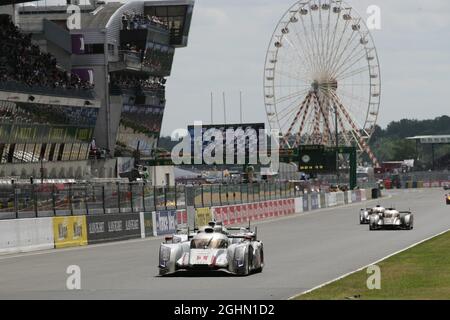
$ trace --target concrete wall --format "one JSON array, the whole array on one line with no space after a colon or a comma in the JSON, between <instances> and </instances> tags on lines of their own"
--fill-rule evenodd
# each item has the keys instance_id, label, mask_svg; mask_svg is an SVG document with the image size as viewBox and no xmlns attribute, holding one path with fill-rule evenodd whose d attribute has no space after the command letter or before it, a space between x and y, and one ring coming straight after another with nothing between
<instances>
[{"instance_id":1,"label":"concrete wall","mask_svg":"<svg viewBox=\"0 0 450 320\"><path fill-rule=\"evenodd\" d=\"M7 254L52 249L54 248L54 239L52 218L39 218L37 219L25 219L0 221L0 254Z\"/></svg>"}]
</instances>

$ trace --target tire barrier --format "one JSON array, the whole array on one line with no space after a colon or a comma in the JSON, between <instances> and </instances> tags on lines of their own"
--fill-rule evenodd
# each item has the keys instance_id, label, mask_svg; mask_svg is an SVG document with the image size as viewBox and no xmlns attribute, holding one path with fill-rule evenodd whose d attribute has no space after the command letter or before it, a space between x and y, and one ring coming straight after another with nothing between
<instances>
[{"instance_id":1,"label":"tire barrier","mask_svg":"<svg viewBox=\"0 0 450 320\"><path fill-rule=\"evenodd\" d=\"M53 221L54 243L56 249L72 247L85 246L88 244L87 233L87 229L86 216L70 216L68 217L52 217Z\"/></svg>"}]
</instances>

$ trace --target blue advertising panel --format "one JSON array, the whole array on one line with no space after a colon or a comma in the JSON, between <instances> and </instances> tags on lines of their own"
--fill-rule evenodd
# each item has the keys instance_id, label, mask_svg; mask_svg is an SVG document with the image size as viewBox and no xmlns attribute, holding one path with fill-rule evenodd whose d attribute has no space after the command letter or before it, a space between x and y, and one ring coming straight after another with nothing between
<instances>
[{"instance_id":1,"label":"blue advertising panel","mask_svg":"<svg viewBox=\"0 0 450 320\"><path fill-rule=\"evenodd\" d=\"M158 236L175 234L177 230L177 215L176 210L171 210L167 211L159 211L155 213L155 225L156 235Z\"/></svg>"}]
</instances>

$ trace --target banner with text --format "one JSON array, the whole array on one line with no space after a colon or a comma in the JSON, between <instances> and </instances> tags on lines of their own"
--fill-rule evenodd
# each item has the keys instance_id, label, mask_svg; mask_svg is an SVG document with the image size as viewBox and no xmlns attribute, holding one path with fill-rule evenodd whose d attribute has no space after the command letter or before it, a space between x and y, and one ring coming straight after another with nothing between
<instances>
[{"instance_id":1,"label":"banner with text","mask_svg":"<svg viewBox=\"0 0 450 320\"><path fill-rule=\"evenodd\" d=\"M123 214L97 215L87 216L86 218L88 234L88 243L93 244L114 241L118 241L141 238L140 214L137 213L133 214Z\"/></svg>"}]
</instances>

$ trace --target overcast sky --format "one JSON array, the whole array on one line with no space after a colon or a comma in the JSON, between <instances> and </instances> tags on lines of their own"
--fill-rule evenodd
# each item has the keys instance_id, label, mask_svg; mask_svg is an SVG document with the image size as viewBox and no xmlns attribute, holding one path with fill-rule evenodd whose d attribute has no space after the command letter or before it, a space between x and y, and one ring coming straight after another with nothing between
<instances>
[{"instance_id":1,"label":"overcast sky","mask_svg":"<svg viewBox=\"0 0 450 320\"><path fill-rule=\"evenodd\" d=\"M222 91L227 93L227 122L239 122L239 91L243 90L244 122L265 122L266 118L262 85L265 57L269 41L278 21L290 6L297 2L293 0L196 0L188 47L177 50L171 76L167 83L167 105L163 125L163 134L170 134L174 129L184 128L196 121L210 122L210 93L214 92L214 122L223 123ZM425 119L450 114L450 104L447 94L450 94L450 0L348 0L347 3L358 11L365 20L369 16L365 13L370 5L378 5L381 9L381 30L372 31L381 64L382 86L382 98L378 124L384 127L391 121L406 118Z\"/></svg>"},{"instance_id":2,"label":"overcast sky","mask_svg":"<svg viewBox=\"0 0 450 320\"><path fill-rule=\"evenodd\" d=\"M296 1L290 0L196 0L188 47L177 51L172 73L167 86L167 106L163 126L163 134L168 134L177 128L183 128L197 120L210 123L210 91L214 92L215 97L214 122L223 123L222 92L225 91L227 96L227 122L239 122L239 91L243 90L244 122L262 122L266 120L262 86L265 55L272 34L278 21L284 13ZM379 55L382 71L382 99L380 111L379 124L384 127L391 121L406 118L426 119L450 113L450 104L447 95L450 91L450 0L370 0L348 0L349 4L358 10L363 17L367 18L366 10L369 5L378 5L381 9L381 30L372 32Z\"/></svg>"}]
</instances>

